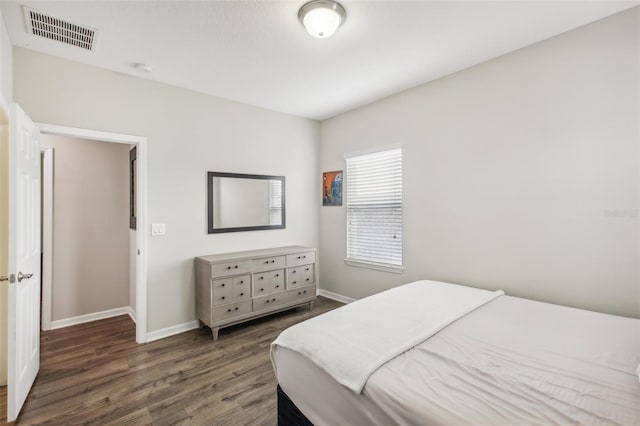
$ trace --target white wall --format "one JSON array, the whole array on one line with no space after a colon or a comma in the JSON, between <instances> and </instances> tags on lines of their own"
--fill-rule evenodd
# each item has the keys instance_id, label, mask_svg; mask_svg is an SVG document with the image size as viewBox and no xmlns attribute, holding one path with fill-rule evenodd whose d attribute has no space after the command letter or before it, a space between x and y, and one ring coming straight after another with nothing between
<instances>
[{"instance_id":1,"label":"white wall","mask_svg":"<svg viewBox=\"0 0 640 426\"><path fill-rule=\"evenodd\" d=\"M129 306L129 281L130 277L129 258L129 145L87 140L61 136L41 135L41 144L52 147L54 151L53 160L53 237L52 321L56 321Z\"/></svg>"},{"instance_id":2,"label":"white wall","mask_svg":"<svg viewBox=\"0 0 640 426\"><path fill-rule=\"evenodd\" d=\"M14 48L14 98L36 122L144 136L148 137L148 223L166 223L166 236L149 238L148 265L148 330L153 331L195 320L194 274L193 257L200 255L294 244L317 246L319 201L318 191L318 126L316 122L237 103L146 80L126 76L22 49ZM286 176L287 229L207 235L207 171L217 171Z\"/></svg>"},{"instance_id":3,"label":"white wall","mask_svg":"<svg viewBox=\"0 0 640 426\"><path fill-rule=\"evenodd\" d=\"M322 207L320 218L320 267L323 289L351 297L360 298L416 279L435 279L491 289L503 288L508 294L627 316L640 317L639 204L639 8L635 8L323 122L321 126L321 171L343 169L343 153L396 143L404 145L404 273L399 275L345 266L345 208Z\"/></svg>"}]
</instances>

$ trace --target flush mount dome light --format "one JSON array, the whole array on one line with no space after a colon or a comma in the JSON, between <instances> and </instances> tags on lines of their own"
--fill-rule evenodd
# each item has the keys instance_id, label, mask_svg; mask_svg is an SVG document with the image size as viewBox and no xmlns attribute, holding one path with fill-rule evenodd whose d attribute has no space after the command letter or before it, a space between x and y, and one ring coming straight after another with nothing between
<instances>
[{"instance_id":1,"label":"flush mount dome light","mask_svg":"<svg viewBox=\"0 0 640 426\"><path fill-rule=\"evenodd\" d=\"M300 21L311 36L318 38L326 38L331 36L346 19L346 12L342 5L332 0L313 0L303 5L299 10L298 17Z\"/></svg>"}]
</instances>

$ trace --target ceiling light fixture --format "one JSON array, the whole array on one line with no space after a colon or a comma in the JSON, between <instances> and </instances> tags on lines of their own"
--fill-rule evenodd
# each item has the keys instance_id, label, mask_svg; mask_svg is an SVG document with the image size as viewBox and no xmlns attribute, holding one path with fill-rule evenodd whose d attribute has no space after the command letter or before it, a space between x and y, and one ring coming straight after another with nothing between
<instances>
[{"instance_id":1,"label":"ceiling light fixture","mask_svg":"<svg viewBox=\"0 0 640 426\"><path fill-rule=\"evenodd\" d=\"M326 38L331 36L346 19L346 12L342 5L332 0L312 0L301 7L298 13L298 18L310 35L317 38Z\"/></svg>"}]
</instances>

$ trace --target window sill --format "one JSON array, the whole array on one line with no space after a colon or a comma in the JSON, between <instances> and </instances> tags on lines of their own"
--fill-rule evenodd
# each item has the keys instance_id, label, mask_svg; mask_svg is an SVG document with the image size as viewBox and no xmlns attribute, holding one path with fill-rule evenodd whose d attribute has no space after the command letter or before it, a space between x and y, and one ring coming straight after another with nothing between
<instances>
[{"instance_id":1,"label":"window sill","mask_svg":"<svg viewBox=\"0 0 640 426\"><path fill-rule=\"evenodd\" d=\"M404 270L404 266L398 266L394 265L377 263L351 259L343 259L347 265L357 267L376 270L390 273L401 274Z\"/></svg>"}]
</instances>

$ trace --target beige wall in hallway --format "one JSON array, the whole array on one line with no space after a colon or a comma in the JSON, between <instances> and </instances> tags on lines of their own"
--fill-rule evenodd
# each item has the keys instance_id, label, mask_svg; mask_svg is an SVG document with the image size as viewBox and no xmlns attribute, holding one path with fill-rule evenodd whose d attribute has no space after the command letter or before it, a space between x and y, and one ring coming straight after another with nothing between
<instances>
[{"instance_id":1,"label":"beige wall in hallway","mask_svg":"<svg viewBox=\"0 0 640 426\"><path fill-rule=\"evenodd\" d=\"M125 144L109 143L56 136L42 135L41 145L54 147L53 287L52 316L53 321L129 306L129 180L129 146Z\"/></svg>"}]
</instances>

